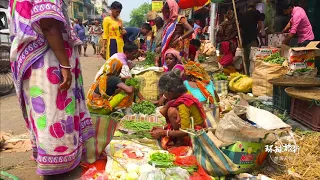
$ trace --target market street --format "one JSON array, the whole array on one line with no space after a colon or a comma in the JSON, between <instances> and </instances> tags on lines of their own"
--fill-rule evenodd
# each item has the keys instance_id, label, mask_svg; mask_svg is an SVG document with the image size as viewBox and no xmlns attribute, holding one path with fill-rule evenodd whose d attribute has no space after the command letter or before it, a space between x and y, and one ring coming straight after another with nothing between
<instances>
[{"instance_id":1,"label":"market street","mask_svg":"<svg viewBox=\"0 0 320 180\"><path fill-rule=\"evenodd\" d=\"M27 152L15 152L17 153L0 152L0 171L5 171L18 177L23 180L32 179L32 180L43 179L38 175L36 173L36 163L30 160L30 157L32 152L31 150ZM0 98L0 132L13 133L13 135L25 134L27 131L21 112L17 97L15 93L11 94ZM93 50L91 46L89 46L87 51L88 57L81 57L81 63L83 75L85 94L91 85L93 79L95 75L100 68L104 61L100 56L93 55ZM65 176L59 175L59 180L68 179L75 179L80 177L80 173L79 168L74 171L70 174L66 174Z\"/></svg>"}]
</instances>

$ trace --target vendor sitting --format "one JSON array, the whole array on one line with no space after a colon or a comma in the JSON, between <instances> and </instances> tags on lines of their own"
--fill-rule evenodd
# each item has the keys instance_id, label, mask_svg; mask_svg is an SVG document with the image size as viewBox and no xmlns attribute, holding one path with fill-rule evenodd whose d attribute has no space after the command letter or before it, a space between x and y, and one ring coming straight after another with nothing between
<instances>
[{"instance_id":1,"label":"vendor sitting","mask_svg":"<svg viewBox=\"0 0 320 180\"><path fill-rule=\"evenodd\" d=\"M92 85L87 95L87 104L88 108L91 113L105 114L109 114L115 110L128 107L131 105L133 101L134 87L128 86L121 81L120 74L123 65L120 59L110 57L106 62L103 67L103 71L101 72L99 71L96 77L95 81Z\"/></svg>"},{"instance_id":2,"label":"vendor sitting","mask_svg":"<svg viewBox=\"0 0 320 180\"><path fill-rule=\"evenodd\" d=\"M168 49L165 53L165 57L164 55L166 64L167 65L163 68L165 68L165 72L171 71L175 69L179 69L177 70L183 71L183 69L184 69L182 64L181 59L180 53L176 50L172 48L170 49Z\"/></svg>"},{"instance_id":3,"label":"vendor sitting","mask_svg":"<svg viewBox=\"0 0 320 180\"><path fill-rule=\"evenodd\" d=\"M202 104L194 97L190 94L188 94L186 89L180 76L180 71L175 70L167 73L162 76L159 81L158 85L160 90L169 101L161 110L161 114L166 117L167 125L164 127L154 127L151 132L151 136L155 139L161 138L161 145L164 150L171 146L191 146L191 141L187 133L186 133L179 129L187 129L192 128L197 129L201 129L206 127L205 122L206 116ZM191 127L191 118L194 122L194 127Z\"/></svg>"},{"instance_id":4,"label":"vendor sitting","mask_svg":"<svg viewBox=\"0 0 320 180\"><path fill-rule=\"evenodd\" d=\"M188 91L195 97L203 104L207 103L216 105L219 101L219 96L218 96L216 91L215 90L214 84L211 80L209 75L205 69L198 63L191 61L188 62L188 63L184 65L184 76L187 80L184 81L184 84Z\"/></svg>"}]
</instances>

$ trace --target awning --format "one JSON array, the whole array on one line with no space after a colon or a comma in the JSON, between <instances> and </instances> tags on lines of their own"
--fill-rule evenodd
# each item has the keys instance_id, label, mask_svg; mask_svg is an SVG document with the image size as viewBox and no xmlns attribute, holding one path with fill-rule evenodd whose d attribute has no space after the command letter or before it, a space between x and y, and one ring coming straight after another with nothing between
<instances>
[{"instance_id":1,"label":"awning","mask_svg":"<svg viewBox=\"0 0 320 180\"><path fill-rule=\"evenodd\" d=\"M202 6L198 7L194 7L194 11L197 11L201 9L211 3L211 2L212 1L208 0L207 3L206 3Z\"/></svg>"}]
</instances>

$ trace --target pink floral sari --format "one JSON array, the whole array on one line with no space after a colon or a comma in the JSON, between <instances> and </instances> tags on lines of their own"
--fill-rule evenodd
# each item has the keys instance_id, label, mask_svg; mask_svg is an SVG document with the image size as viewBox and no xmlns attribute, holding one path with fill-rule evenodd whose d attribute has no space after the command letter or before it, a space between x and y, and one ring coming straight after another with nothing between
<instances>
[{"instance_id":1,"label":"pink floral sari","mask_svg":"<svg viewBox=\"0 0 320 180\"><path fill-rule=\"evenodd\" d=\"M30 132L33 149L33 155L37 162L37 172L41 175L48 175L59 174L70 171L78 165L81 159L84 148L84 142L94 135L91 118L86 106L78 51L76 46L82 43L72 32L66 10L67 6L63 0L11 0L9 7L12 16L10 20L11 24L10 29L10 37L12 41L12 45L10 57L13 76L23 115L26 121L26 125ZM59 85L61 81L61 74L58 60L46 41L39 26L39 21L44 18L53 18L60 21L64 24L64 30L63 35L65 42L65 47L72 69L72 84L69 90L59 90Z\"/></svg>"}]
</instances>

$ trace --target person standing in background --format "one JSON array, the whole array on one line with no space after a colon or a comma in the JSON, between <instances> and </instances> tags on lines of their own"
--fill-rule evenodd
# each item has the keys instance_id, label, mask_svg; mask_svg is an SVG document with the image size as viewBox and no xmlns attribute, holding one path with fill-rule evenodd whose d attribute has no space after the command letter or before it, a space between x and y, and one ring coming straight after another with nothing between
<instances>
[{"instance_id":1,"label":"person standing in background","mask_svg":"<svg viewBox=\"0 0 320 180\"><path fill-rule=\"evenodd\" d=\"M260 16L262 22L261 29L261 30L258 36L259 36L259 46L262 47L260 46L265 46L266 44L266 33L264 24L265 18L265 14L263 13L261 13Z\"/></svg>"},{"instance_id":2,"label":"person standing in background","mask_svg":"<svg viewBox=\"0 0 320 180\"><path fill-rule=\"evenodd\" d=\"M81 55L82 47L83 45L84 51L84 56L87 57L86 52L87 47L86 36L86 32L85 27L82 23L82 19L77 19L76 24L74 28L74 31L82 42L83 43L82 46L79 46L79 54Z\"/></svg>"},{"instance_id":3,"label":"person standing in background","mask_svg":"<svg viewBox=\"0 0 320 180\"><path fill-rule=\"evenodd\" d=\"M256 8L255 4L249 4L248 6L248 10L244 13L240 21L240 26L242 34L242 38L243 42L242 42L244 50L244 56L246 63L246 69L249 74L250 62L249 58L251 47L258 47L258 44L257 37L260 31L261 31L262 23L260 16L260 13Z\"/></svg>"},{"instance_id":4,"label":"person standing in background","mask_svg":"<svg viewBox=\"0 0 320 180\"><path fill-rule=\"evenodd\" d=\"M99 45L98 43L101 36L103 32L100 24L98 20L95 20L94 24L91 27L89 31L89 33L91 36L91 42L94 50L94 54L99 55L100 51Z\"/></svg>"},{"instance_id":5,"label":"person standing in background","mask_svg":"<svg viewBox=\"0 0 320 180\"><path fill-rule=\"evenodd\" d=\"M119 16L121 12L122 8L122 4L118 1L114 1L111 5L111 15L109 16L104 18L103 23L103 45L101 51L102 56L106 59L106 60L110 58L113 54L123 52L124 42L123 38L123 34L125 33L123 29L123 23Z\"/></svg>"},{"instance_id":6,"label":"person standing in background","mask_svg":"<svg viewBox=\"0 0 320 180\"><path fill-rule=\"evenodd\" d=\"M291 5L293 4L287 4L284 8L283 12L287 15L291 15L291 18L289 22L282 32L288 32L289 29L289 35L284 39L282 43L288 45L290 40L294 37L296 33L298 37L298 46L304 46L308 45L310 41L314 40L314 34L309 20L303 8L296 6Z\"/></svg>"}]
</instances>

